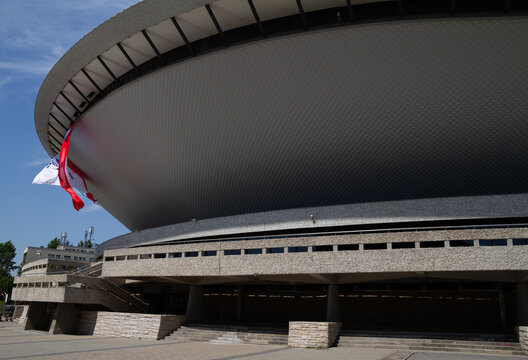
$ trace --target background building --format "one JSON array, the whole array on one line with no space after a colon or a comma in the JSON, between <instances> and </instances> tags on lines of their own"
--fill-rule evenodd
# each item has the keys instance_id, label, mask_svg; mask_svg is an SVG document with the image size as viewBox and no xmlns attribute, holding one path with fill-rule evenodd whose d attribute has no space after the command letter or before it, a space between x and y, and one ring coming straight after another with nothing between
<instances>
[{"instance_id":1,"label":"background building","mask_svg":"<svg viewBox=\"0 0 528 360\"><path fill-rule=\"evenodd\" d=\"M293 0L145 1L110 19L79 41L53 68L43 84L36 102L35 121L38 135L49 156L57 154L66 130L76 121L69 157L86 175L89 188L101 205L130 229L131 233L106 241L95 250L102 262L91 267L92 277L83 271L57 278L17 278L14 296L22 301L48 301L49 323L62 312L89 320L88 308L184 315L189 323L266 325L280 328L292 320L342 322L342 336L374 331L423 332L489 339L508 339L528 324L528 224L527 102L528 20L524 1L343 1ZM79 307L53 307L57 304L83 304Z\"/></svg>"}]
</instances>

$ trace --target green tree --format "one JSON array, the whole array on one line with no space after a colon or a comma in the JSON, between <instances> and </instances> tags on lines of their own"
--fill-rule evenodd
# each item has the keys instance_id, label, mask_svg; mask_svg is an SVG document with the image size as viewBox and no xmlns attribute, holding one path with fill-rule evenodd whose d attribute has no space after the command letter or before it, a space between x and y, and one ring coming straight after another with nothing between
<instances>
[{"instance_id":1,"label":"green tree","mask_svg":"<svg viewBox=\"0 0 528 360\"><path fill-rule=\"evenodd\" d=\"M93 244L89 238L88 240L84 241L81 240L78 244L77 246L79 247L92 248L93 248Z\"/></svg>"},{"instance_id":2,"label":"green tree","mask_svg":"<svg viewBox=\"0 0 528 360\"><path fill-rule=\"evenodd\" d=\"M13 278L10 272L17 268L15 264L14 259L16 255L16 248L10 240L4 243L0 243L0 289L1 293L6 292L10 293L13 285Z\"/></svg>"},{"instance_id":3,"label":"green tree","mask_svg":"<svg viewBox=\"0 0 528 360\"><path fill-rule=\"evenodd\" d=\"M0 276L9 276L11 271L16 268L15 264L14 259L16 255L16 248L10 240L4 243L0 243Z\"/></svg>"},{"instance_id":4,"label":"green tree","mask_svg":"<svg viewBox=\"0 0 528 360\"><path fill-rule=\"evenodd\" d=\"M61 240L56 237L50 241L49 242L46 248L57 249L57 247L61 245Z\"/></svg>"}]
</instances>

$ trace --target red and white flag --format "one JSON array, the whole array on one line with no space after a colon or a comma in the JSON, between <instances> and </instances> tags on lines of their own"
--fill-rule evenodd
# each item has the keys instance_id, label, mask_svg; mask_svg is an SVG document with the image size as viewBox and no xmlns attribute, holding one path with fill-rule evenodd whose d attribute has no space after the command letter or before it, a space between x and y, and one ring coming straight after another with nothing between
<instances>
[{"instance_id":1,"label":"red and white flag","mask_svg":"<svg viewBox=\"0 0 528 360\"><path fill-rule=\"evenodd\" d=\"M84 203L73 189L74 187L76 189L91 200L95 202L93 195L88 191L85 179L81 171L72 163L68 164L68 159L67 159L69 148L71 133L75 125L75 122L67 132L63 141L59 154L52 159L48 164L33 180L32 184L44 184L60 186L69 193L72 198L73 205L76 210L80 210L84 205Z\"/></svg>"}]
</instances>

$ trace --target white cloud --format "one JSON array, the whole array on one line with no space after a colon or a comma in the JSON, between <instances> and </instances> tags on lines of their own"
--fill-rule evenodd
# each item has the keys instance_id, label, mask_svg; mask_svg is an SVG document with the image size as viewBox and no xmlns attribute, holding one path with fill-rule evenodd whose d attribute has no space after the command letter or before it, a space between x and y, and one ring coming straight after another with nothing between
<instances>
[{"instance_id":1,"label":"white cloud","mask_svg":"<svg viewBox=\"0 0 528 360\"><path fill-rule=\"evenodd\" d=\"M10 72L14 72L26 74L42 76L47 74L53 65L53 62L42 61L28 62L24 62L16 61L18 62L10 61L0 61L0 70L6 70Z\"/></svg>"},{"instance_id":2,"label":"white cloud","mask_svg":"<svg viewBox=\"0 0 528 360\"><path fill-rule=\"evenodd\" d=\"M43 166L47 164L51 160L48 158L40 158L42 159L38 159L25 163L26 166L30 167Z\"/></svg>"}]
</instances>

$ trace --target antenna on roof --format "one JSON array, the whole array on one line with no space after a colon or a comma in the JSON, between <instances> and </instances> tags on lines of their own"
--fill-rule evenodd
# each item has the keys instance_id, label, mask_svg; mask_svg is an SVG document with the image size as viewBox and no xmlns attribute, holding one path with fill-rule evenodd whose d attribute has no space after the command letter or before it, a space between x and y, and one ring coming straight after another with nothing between
<instances>
[{"instance_id":1,"label":"antenna on roof","mask_svg":"<svg viewBox=\"0 0 528 360\"><path fill-rule=\"evenodd\" d=\"M68 234L67 232L62 232L61 235L61 244L64 246L66 246L66 241Z\"/></svg>"}]
</instances>

